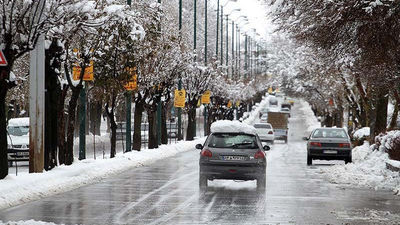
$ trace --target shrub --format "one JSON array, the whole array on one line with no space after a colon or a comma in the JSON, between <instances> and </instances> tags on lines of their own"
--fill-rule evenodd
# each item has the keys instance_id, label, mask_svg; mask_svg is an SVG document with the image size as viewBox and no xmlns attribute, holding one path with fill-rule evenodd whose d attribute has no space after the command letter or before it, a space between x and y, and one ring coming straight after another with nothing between
<instances>
[{"instance_id":1,"label":"shrub","mask_svg":"<svg viewBox=\"0 0 400 225\"><path fill-rule=\"evenodd\" d=\"M380 151L384 151L388 153L390 158L391 159L400 161L400 132L399 130L395 130L384 134L381 134L375 137L375 142L374 149L379 149Z\"/></svg>"}]
</instances>

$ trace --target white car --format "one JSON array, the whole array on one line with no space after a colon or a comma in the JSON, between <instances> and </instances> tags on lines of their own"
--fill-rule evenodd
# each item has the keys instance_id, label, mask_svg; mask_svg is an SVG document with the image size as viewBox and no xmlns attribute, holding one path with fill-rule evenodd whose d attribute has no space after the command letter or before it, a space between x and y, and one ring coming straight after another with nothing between
<instances>
[{"instance_id":1,"label":"white car","mask_svg":"<svg viewBox=\"0 0 400 225\"><path fill-rule=\"evenodd\" d=\"M8 158L11 166L13 161L29 161L29 118L27 117L25 118L15 118L8 121L7 133L8 133Z\"/></svg>"},{"instance_id":2,"label":"white car","mask_svg":"<svg viewBox=\"0 0 400 225\"><path fill-rule=\"evenodd\" d=\"M273 143L274 141L274 133L272 125L268 123L257 123L253 125L256 129L256 131L261 141L265 142L269 142Z\"/></svg>"},{"instance_id":3,"label":"white car","mask_svg":"<svg viewBox=\"0 0 400 225\"><path fill-rule=\"evenodd\" d=\"M268 121L268 114L263 114L260 119L260 122L263 123L267 123Z\"/></svg>"}]
</instances>

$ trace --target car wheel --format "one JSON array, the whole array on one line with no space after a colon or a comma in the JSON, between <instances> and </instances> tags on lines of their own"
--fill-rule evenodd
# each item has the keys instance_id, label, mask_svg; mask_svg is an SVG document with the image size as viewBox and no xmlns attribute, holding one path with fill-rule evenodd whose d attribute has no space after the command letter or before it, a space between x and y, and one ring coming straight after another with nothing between
<instances>
[{"instance_id":1,"label":"car wheel","mask_svg":"<svg viewBox=\"0 0 400 225\"><path fill-rule=\"evenodd\" d=\"M199 188L202 190L206 189L208 186L208 180L206 176L205 175L201 175L200 173L199 178Z\"/></svg>"},{"instance_id":2,"label":"car wheel","mask_svg":"<svg viewBox=\"0 0 400 225\"><path fill-rule=\"evenodd\" d=\"M13 161L10 160L9 163L9 167L12 167L13 165Z\"/></svg>"},{"instance_id":3,"label":"car wheel","mask_svg":"<svg viewBox=\"0 0 400 225\"><path fill-rule=\"evenodd\" d=\"M309 155L307 155L307 165L312 165L312 157Z\"/></svg>"},{"instance_id":4,"label":"car wheel","mask_svg":"<svg viewBox=\"0 0 400 225\"><path fill-rule=\"evenodd\" d=\"M264 173L260 176L257 178L257 189L260 190L264 190L266 187L266 174L264 170Z\"/></svg>"},{"instance_id":5,"label":"car wheel","mask_svg":"<svg viewBox=\"0 0 400 225\"><path fill-rule=\"evenodd\" d=\"M345 160L345 164L352 163L352 157L347 157Z\"/></svg>"},{"instance_id":6,"label":"car wheel","mask_svg":"<svg viewBox=\"0 0 400 225\"><path fill-rule=\"evenodd\" d=\"M285 141L285 143L288 143L288 138L286 136Z\"/></svg>"}]
</instances>

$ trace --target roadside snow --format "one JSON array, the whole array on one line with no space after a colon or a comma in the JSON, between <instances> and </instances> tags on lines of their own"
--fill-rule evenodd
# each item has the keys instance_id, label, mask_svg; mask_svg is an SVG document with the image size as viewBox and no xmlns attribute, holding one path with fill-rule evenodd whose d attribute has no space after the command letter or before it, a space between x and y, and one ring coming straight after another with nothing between
<instances>
[{"instance_id":1,"label":"roadside snow","mask_svg":"<svg viewBox=\"0 0 400 225\"><path fill-rule=\"evenodd\" d=\"M305 100L300 100L301 107L300 110L306 115L310 115L305 117L306 121L305 121L307 128L306 127L307 132L311 133L314 129L322 127L321 126L321 124L315 116L313 110L312 112L311 107L308 102L304 101Z\"/></svg>"},{"instance_id":2,"label":"roadside snow","mask_svg":"<svg viewBox=\"0 0 400 225\"><path fill-rule=\"evenodd\" d=\"M129 169L150 164L157 160L163 159L177 154L181 152L192 150L196 144L204 142L204 138L193 141L183 141L176 144L168 145L163 145L156 149L129 152L124 154L120 153L114 159L98 159L96 160L90 159L79 161L77 158L71 166L67 166L63 165L46 172L34 174L9 175L4 179L0 181L0 209L9 207L67 191L89 184L97 182L110 175L117 174Z\"/></svg>"},{"instance_id":3,"label":"roadside snow","mask_svg":"<svg viewBox=\"0 0 400 225\"><path fill-rule=\"evenodd\" d=\"M354 186L372 188L376 190L381 189L392 189L395 193L400 195L400 174L397 172L392 172L386 168L386 164L389 160L388 154L382 151L377 150L375 151L371 150L369 145L366 141L364 144L353 149L353 162L345 165L337 165L330 167L321 169L322 171L327 177L330 182L340 184L346 184Z\"/></svg>"},{"instance_id":4,"label":"roadside snow","mask_svg":"<svg viewBox=\"0 0 400 225\"><path fill-rule=\"evenodd\" d=\"M268 95L267 96L263 98L263 99L257 107L256 109L251 111L249 117L245 120L242 122L252 126L256 121L257 120L259 119L259 115L260 111L262 108L266 108L268 105L269 99L272 97Z\"/></svg>"},{"instance_id":5,"label":"roadside snow","mask_svg":"<svg viewBox=\"0 0 400 225\"><path fill-rule=\"evenodd\" d=\"M364 127L360 129L359 129L356 131L355 132L353 136L354 136L354 138L360 139L364 137L368 137L370 134L370 127Z\"/></svg>"},{"instance_id":6,"label":"roadside snow","mask_svg":"<svg viewBox=\"0 0 400 225\"><path fill-rule=\"evenodd\" d=\"M4 223L1 221L0 220L0 225L56 225L55 223L51 223L39 221L31 220L27 220L29 221L11 221Z\"/></svg>"}]
</instances>

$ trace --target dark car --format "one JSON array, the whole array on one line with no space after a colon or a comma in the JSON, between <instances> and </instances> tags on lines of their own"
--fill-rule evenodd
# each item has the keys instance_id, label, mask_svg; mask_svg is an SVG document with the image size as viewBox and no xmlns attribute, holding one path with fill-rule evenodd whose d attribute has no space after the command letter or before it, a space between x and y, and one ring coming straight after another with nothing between
<instances>
[{"instance_id":1,"label":"dark car","mask_svg":"<svg viewBox=\"0 0 400 225\"><path fill-rule=\"evenodd\" d=\"M346 164L352 162L352 149L351 140L348 135L345 129L341 128L317 128L311 133L310 137L304 139L308 141L307 146L307 165L311 165L313 159L326 160L344 160Z\"/></svg>"},{"instance_id":2,"label":"dark car","mask_svg":"<svg viewBox=\"0 0 400 225\"><path fill-rule=\"evenodd\" d=\"M199 185L202 190L208 186L208 180L220 179L241 180L257 180L257 189L264 189L266 185L266 155L264 151L269 150L269 146L262 147L261 141L256 133L249 134L240 132L236 133L228 132L218 132L210 134L205 143L204 146L200 144L195 147L201 150L199 163L200 167Z\"/></svg>"}]
</instances>

